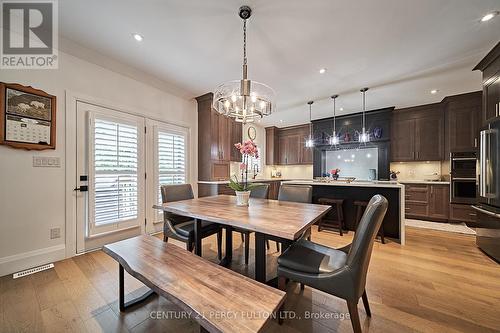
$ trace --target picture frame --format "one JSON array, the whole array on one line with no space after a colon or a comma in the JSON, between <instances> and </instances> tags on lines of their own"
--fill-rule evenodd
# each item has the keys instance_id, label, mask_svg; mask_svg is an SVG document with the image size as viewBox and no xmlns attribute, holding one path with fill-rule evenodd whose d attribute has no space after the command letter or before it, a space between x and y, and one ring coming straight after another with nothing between
<instances>
[{"instance_id":1,"label":"picture frame","mask_svg":"<svg viewBox=\"0 0 500 333\"><path fill-rule=\"evenodd\" d=\"M56 96L51 95L41 90L29 86L25 86L18 84L0 82L0 144L20 149L33 150L56 149L56 115L57 101Z\"/></svg>"}]
</instances>

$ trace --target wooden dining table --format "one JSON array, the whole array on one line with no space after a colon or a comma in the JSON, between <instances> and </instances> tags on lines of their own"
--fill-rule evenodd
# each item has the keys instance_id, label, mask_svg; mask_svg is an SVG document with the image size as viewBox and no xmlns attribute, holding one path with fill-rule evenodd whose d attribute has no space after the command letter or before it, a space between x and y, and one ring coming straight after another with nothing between
<instances>
[{"instance_id":1,"label":"wooden dining table","mask_svg":"<svg viewBox=\"0 0 500 333\"><path fill-rule=\"evenodd\" d=\"M224 195L212 196L165 203L161 205L155 205L154 208L175 214L195 218L195 254L202 256L201 236L200 232L202 220L222 224L226 230L226 240L225 255L220 264L229 265L232 259L232 230L237 228L255 232L255 280L266 283L266 240L273 240L282 243L282 250L286 249L290 244L301 237L311 226L325 215L330 210L330 206L263 199L250 198L249 206L236 206L236 196Z\"/></svg>"}]
</instances>

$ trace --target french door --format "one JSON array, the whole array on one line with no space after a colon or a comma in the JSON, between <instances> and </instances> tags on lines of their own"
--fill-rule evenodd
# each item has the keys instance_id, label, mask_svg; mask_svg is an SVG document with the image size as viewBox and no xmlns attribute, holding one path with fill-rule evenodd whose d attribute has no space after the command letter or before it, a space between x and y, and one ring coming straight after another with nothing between
<instances>
[{"instance_id":1,"label":"french door","mask_svg":"<svg viewBox=\"0 0 500 333\"><path fill-rule=\"evenodd\" d=\"M163 218L159 211L152 208L153 205L161 202L160 185L189 183L188 170L188 130L185 128L118 111L109 108L77 101L77 139L76 202L77 220L76 233L77 253L99 248L108 243L135 236L146 232L151 233L161 231Z\"/></svg>"}]
</instances>

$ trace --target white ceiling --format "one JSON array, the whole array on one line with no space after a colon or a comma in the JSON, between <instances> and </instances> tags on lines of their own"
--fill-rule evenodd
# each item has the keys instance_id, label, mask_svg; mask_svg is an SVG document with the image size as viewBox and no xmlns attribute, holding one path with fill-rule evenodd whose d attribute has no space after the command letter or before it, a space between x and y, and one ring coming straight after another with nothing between
<instances>
[{"instance_id":1,"label":"white ceiling","mask_svg":"<svg viewBox=\"0 0 500 333\"><path fill-rule=\"evenodd\" d=\"M403 107L440 101L444 96L477 90L481 88L481 74L470 70L498 42L500 34L500 16L486 23L478 22L484 14L493 10L500 10L500 0L359 0L355 1L335 0L292 1L288 0L142 0L60 0L60 33L63 37L95 52L127 65L169 84L186 97L194 97L213 90L220 82L241 78L242 22L236 13L240 5L247 4L253 8L253 14L248 24L248 41L249 75L251 79L268 84L277 91L278 112L263 120L262 124L284 126L308 121L307 100L315 100L312 118L322 118L332 115L332 104L329 96L335 93L340 94L337 105L344 108L343 114L360 111L361 99L359 89L366 86L371 88L367 93L367 109L373 109L390 106ZM138 43L131 36L135 31L144 35L144 42ZM327 73L320 75L318 69L328 67ZM434 96L429 93L431 89L440 89Z\"/></svg>"}]
</instances>

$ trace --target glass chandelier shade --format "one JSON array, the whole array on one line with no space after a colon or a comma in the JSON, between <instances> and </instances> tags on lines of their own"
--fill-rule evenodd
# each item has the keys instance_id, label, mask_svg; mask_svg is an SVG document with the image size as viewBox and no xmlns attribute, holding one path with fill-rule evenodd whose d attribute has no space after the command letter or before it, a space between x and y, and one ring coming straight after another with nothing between
<instances>
[{"instance_id":1,"label":"glass chandelier shade","mask_svg":"<svg viewBox=\"0 0 500 333\"><path fill-rule=\"evenodd\" d=\"M365 120L366 114L365 116L366 111L365 96L366 91L370 88L363 88L359 91L362 93L362 103L363 107L362 120L362 130L360 134L359 135L359 142L362 143L366 143L370 141L369 132L366 131L365 126Z\"/></svg>"},{"instance_id":2,"label":"glass chandelier shade","mask_svg":"<svg viewBox=\"0 0 500 333\"><path fill-rule=\"evenodd\" d=\"M213 108L221 114L234 118L238 122L247 123L256 121L255 119L270 115L275 110L275 101L276 95L273 89L267 85L259 82L249 80L247 73L248 69L247 65L246 46L246 24L247 20L251 15L251 9L247 6L242 6L239 10L239 15L243 20L243 62L242 79L226 82L217 87L213 99Z\"/></svg>"},{"instance_id":3,"label":"glass chandelier shade","mask_svg":"<svg viewBox=\"0 0 500 333\"><path fill-rule=\"evenodd\" d=\"M305 143L305 147L310 148L314 147L315 143L314 142L312 130L312 104L314 103L313 101L309 101L307 104L309 105L309 118L310 122L309 127L309 136Z\"/></svg>"},{"instance_id":4,"label":"glass chandelier shade","mask_svg":"<svg viewBox=\"0 0 500 333\"><path fill-rule=\"evenodd\" d=\"M338 96L339 95L334 95L330 97L333 99L333 106L334 104L333 111L333 132L332 136L329 137L329 144L332 145L338 145L340 142L339 138L336 132L336 99Z\"/></svg>"}]
</instances>

